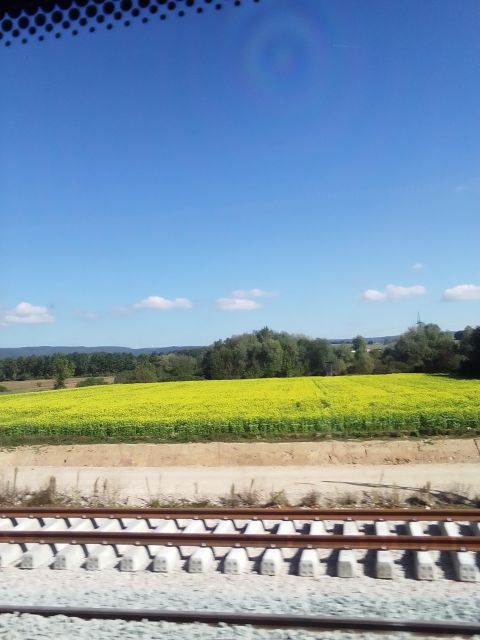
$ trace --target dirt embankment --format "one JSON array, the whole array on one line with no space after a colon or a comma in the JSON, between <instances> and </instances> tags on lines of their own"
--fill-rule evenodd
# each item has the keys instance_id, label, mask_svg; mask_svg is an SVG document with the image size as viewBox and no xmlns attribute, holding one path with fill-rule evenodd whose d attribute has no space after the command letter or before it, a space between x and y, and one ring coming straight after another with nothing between
<instances>
[{"instance_id":1,"label":"dirt embankment","mask_svg":"<svg viewBox=\"0 0 480 640\"><path fill-rule=\"evenodd\" d=\"M37 392L49 390L54 390L55 380L51 379L32 379L34 380L16 381L5 381L1 383L8 391L17 393L22 392ZM70 377L65 380L65 388L72 388L76 387L78 383L84 380L87 376L81 377ZM103 378L107 384L112 384L115 376L98 376Z\"/></svg>"},{"instance_id":2,"label":"dirt embankment","mask_svg":"<svg viewBox=\"0 0 480 640\"><path fill-rule=\"evenodd\" d=\"M214 499L234 492L254 492L265 497L275 492L285 492L290 500L299 500L312 489L323 498L336 499L346 492L362 497L365 491L382 491L408 494L426 487L436 491L454 490L463 495L480 495L480 440L435 439L414 441L341 441L264 443L116 444L22 447L0 450L0 492L43 490L54 480L57 491L68 496L78 495L131 504L148 504L154 499L184 499L196 502L205 498Z\"/></svg>"},{"instance_id":3,"label":"dirt embankment","mask_svg":"<svg viewBox=\"0 0 480 640\"><path fill-rule=\"evenodd\" d=\"M480 463L480 439L433 439L426 440L340 441L268 443L264 442L232 443L144 444L110 444L20 447L0 450L0 467L36 466L65 467L139 467L202 466L211 467L234 466L302 466L338 464L373 465L391 465L441 463Z\"/></svg>"}]
</instances>

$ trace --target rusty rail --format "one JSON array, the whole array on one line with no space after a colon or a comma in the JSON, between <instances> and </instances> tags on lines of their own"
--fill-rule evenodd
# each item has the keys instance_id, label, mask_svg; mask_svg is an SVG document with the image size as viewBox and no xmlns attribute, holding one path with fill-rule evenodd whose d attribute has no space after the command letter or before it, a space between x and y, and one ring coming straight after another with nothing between
<instances>
[{"instance_id":1,"label":"rusty rail","mask_svg":"<svg viewBox=\"0 0 480 640\"><path fill-rule=\"evenodd\" d=\"M243 625L249 625L267 628L286 628L343 629L361 631L403 631L416 633L442 635L458 635L467 636L480 633L480 624L477 622L433 620L435 621L391 619L366 617L358 618L349 617L276 614L252 612L177 611L164 610L61 607L10 605L0 605L0 614L13 613L37 615L48 617L59 615L89 620L94 619L138 621L146 620L153 621L166 621L174 623L191 623Z\"/></svg>"},{"instance_id":2,"label":"rusty rail","mask_svg":"<svg viewBox=\"0 0 480 640\"><path fill-rule=\"evenodd\" d=\"M111 508L53 507L28 508L20 507L0 507L0 517L31 517L40 518L49 517L64 518L68 517L107 518L131 518L144 519L165 518L188 519L196 518L203 519L236 519L249 520L253 519L272 520L294 519L299 520L344 520L348 519L360 521L386 520L395 521L410 521L414 520L427 521L449 520L464 521L480 521L480 509L405 509L401 508L385 509L359 508L329 509L275 508Z\"/></svg>"},{"instance_id":3,"label":"rusty rail","mask_svg":"<svg viewBox=\"0 0 480 640\"><path fill-rule=\"evenodd\" d=\"M360 535L305 535L245 534L185 533L133 532L123 531L108 532L95 531L38 531L0 531L0 543L88 544L152 546L160 545L222 547L303 548L341 549L347 548L356 549L394 549L398 550L419 549L432 549L442 551L459 551L463 550L480 551L480 536L410 536L406 535L392 536Z\"/></svg>"}]
</instances>

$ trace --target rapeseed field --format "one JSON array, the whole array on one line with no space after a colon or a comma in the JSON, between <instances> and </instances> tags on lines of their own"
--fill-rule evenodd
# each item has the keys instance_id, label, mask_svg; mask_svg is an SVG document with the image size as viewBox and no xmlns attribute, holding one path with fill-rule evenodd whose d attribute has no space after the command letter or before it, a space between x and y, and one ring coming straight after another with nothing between
<instances>
[{"instance_id":1,"label":"rapeseed field","mask_svg":"<svg viewBox=\"0 0 480 640\"><path fill-rule=\"evenodd\" d=\"M65 390L17 394L0 397L0 444L14 444L24 442L181 441L334 437L383 437L405 435L472 435L480 433L480 382L454 379L445 376L418 374L394 374L390 375L206 381L100 386Z\"/></svg>"}]
</instances>

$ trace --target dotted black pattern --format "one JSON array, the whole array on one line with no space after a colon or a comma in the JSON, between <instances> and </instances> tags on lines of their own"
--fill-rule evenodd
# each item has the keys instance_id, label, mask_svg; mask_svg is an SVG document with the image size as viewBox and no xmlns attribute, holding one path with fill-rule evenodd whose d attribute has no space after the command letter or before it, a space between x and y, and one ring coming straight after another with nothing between
<instances>
[{"instance_id":1,"label":"dotted black pattern","mask_svg":"<svg viewBox=\"0 0 480 640\"><path fill-rule=\"evenodd\" d=\"M134 20L143 23L155 21L164 21L171 17L183 17L188 13L202 14L206 10L219 10L228 5L238 7L249 2L256 3L260 0L0 0L0 43L8 47L17 42L24 44L35 39L42 41L47 37L61 38L66 32L76 37L82 30L93 33L100 28L110 30L117 26L129 27Z\"/></svg>"}]
</instances>

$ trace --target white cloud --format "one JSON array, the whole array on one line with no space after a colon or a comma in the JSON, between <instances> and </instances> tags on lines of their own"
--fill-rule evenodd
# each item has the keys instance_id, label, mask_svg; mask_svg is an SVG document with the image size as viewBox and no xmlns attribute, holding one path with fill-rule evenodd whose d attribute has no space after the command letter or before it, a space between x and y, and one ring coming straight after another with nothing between
<instances>
[{"instance_id":1,"label":"white cloud","mask_svg":"<svg viewBox=\"0 0 480 640\"><path fill-rule=\"evenodd\" d=\"M260 308L262 306L255 300L259 298L270 297L274 297L278 294L258 288L253 288L248 290L240 289L234 290L229 296L217 299L216 304L217 308L226 311L248 311Z\"/></svg>"},{"instance_id":2,"label":"white cloud","mask_svg":"<svg viewBox=\"0 0 480 640\"><path fill-rule=\"evenodd\" d=\"M253 288L249 290L241 290L243 289L234 290L231 295L234 298L252 298L269 297L273 297L276 295L274 292L270 292L257 288Z\"/></svg>"},{"instance_id":3,"label":"white cloud","mask_svg":"<svg viewBox=\"0 0 480 640\"><path fill-rule=\"evenodd\" d=\"M423 285L406 286L388 285L384 288L388 298L396 299L420 295L424 295L426 293L426 289Z\"/></svg>"},{"instance_id":4,"label":"white cloud","mask_svg":"<svg viewBox=\"0 0 480 640\"><path fill-rule=\"evenodd\" d=\"M412 266L412 270L419 270L423 269L425 265L423 263L419 262L415 262Z\"/></svg>"},{"instance_id":5,"label":"white cloud","mask_svg":"<svg viewBox=\"0 0 480 640\"><path fill-rule=\"evenodd\" d=\"M42 324L54 322L55 318L49 312L46 306L37 306L27 302L20 302L15 308L1 315L0 319L3 325L18 324Z\"/></svg>"},{"instance_id":6,"label":"white cloud","mask_svg":"<svg viewBox=\"0 0 480 640\"><path fill-rule=\"evenodd\" d=\"M454 287L445 289L443 293L443 299L447 301L453 301L480 300L480 285L468 284L462 284Z\"/></svg>"},{"instance_id":7,"label":"white cloud","mask_svg":"<svg viewBox=\"0 0 480 640\"><path fill-rule=\"evenodd\" d=\"M219 298L217 301L217 307L222 310L227 311L245 311L254 310L260 308L259 303L254 300L249 299L245 298L235 297L229 297L225 298Z\"/></svg>"},{"instance_id":8,"label":"white cloud","mask_svg":"<svg viewBox=\"0 0 480 640\"><path fill-rule=\"evenodd\" d=\"M367 289L362 294L362 299L369 301L380 302L389 300L398 299L422 295L426 294L426 289L423 285L403 286L388 284L383 291L372 289Z\"/></svg>"},{"instance_id":9,"label":"white cloud","mask_svg":"<svg viewBox=\"0 0 480 640\"><path fill-rule=\"evenodd\" d=\"M373 289L366 289L362 294L363 299L367 300L368 301L382 301L386 300L386 293Z\"/></svg>"},{"instance_id":10,"label":"white cloud","mask_svg":"<svg viewBox=\"0 0 480 640\"><path fill-rule=\"evenodd\" d=\"M78 309L74 311L74 315L79 318L89 320L93 320L98 318L99 314L95 312L86 311L80 310L82 309Z\"/></svg>"},{"instance_id":11,"label":"white cloud","mask_svg":"<svg viewBox=\"0 0 480 640\"><path fill-rule=\"evenodd\" d=\"M189 309L193 306L190 300L183 298L167 299L160 296L150 296L133 305L134 309L151 309L160 310L183 309Z\"/></svg>"}]
</instances>

